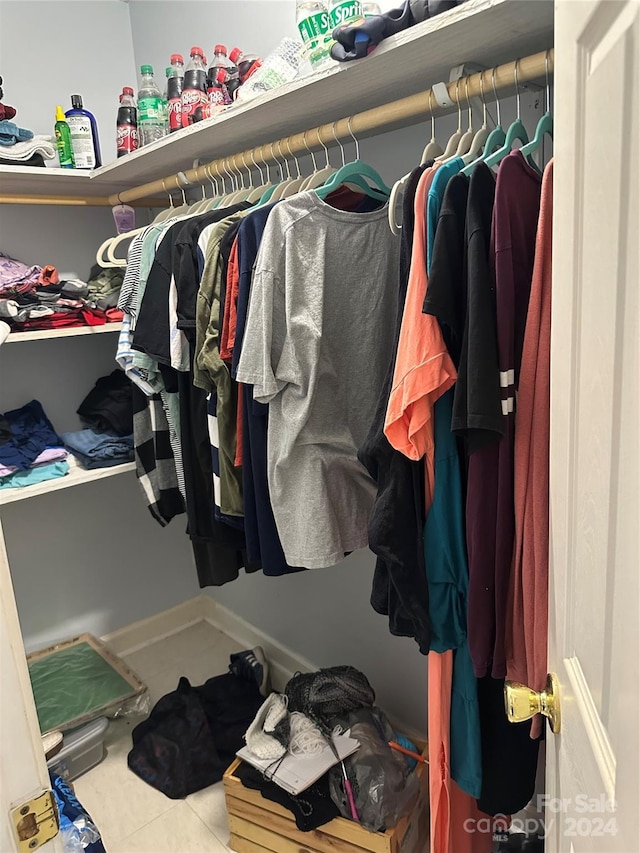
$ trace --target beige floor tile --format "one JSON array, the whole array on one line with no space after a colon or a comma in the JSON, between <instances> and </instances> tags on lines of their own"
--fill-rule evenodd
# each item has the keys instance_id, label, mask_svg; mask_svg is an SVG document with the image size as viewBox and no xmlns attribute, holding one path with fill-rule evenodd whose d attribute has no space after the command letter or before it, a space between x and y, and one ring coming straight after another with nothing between
<instances>
[{"instance_id":1,"label":"beige floor tile","mask_svg":"<svg viewBox=\"0 0 640 853\"><path fill-rule=\"evenodd\" d=\"M211 648L222 640L226 639L225 635L204 620L177 633L126 656L125 661L144 681L173 664L179 663L190 656L199 654L205 650Z\"/></svg>"},{"instance_id":2,"label":"beige floor tile","mask_svg":"<svg viewBox=\"0 0 640 853\"><path fill-rule=\"evenodd\" d=\"M105 847L110 853L113 842L128 836L172 807L174 802L141 780L127 768L126 757L131 747L131 734L125 734L121 725L122 736L107 746L107 754L102 763L73 782L79 800L91 815L105 839Z\"/></svg>"},{"instance_id":3,"label":"beige floor tile","mask_svg":"<svg viewBox=\"0 0 640 853\"><path fill-rule=\"evenodd\" d=\"M148 824L112 846L108 853L227 853L227 847L216 838L195 813L185 802L179 802L168 811Z\"/></svg>"},{"instance_id":4,"label":"beige floor tile","mask_svg":"<svg viewBox=\"0 0 640 853\"><path fill-rule=\"evenodd\" d=\"M227 844L229 840L228 818L225 803L223 783L221 782L188 796L185 800L211 831L223 842Z\"/></svg>"}]
</instances>

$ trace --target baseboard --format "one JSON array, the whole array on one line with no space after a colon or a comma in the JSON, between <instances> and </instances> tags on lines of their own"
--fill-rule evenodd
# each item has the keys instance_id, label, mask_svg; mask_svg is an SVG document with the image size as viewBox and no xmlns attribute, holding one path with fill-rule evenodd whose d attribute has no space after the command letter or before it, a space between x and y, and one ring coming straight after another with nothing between
<instances>
[{"instance_id":1,"label":"baseboard","mask_svg":"<svg viewBox=\"0 0 640 853\"><path fill-rule=\"evenodd\" d=\"M270 665L273 689L282 692L288 680L297 672L315 671L317 666L274 639L213 599L210 595L201 594L183 603L106 635L101 638L117 655L127 655L204 620L246 648L251 648L260 644ZM390 720L397 730L402 731L415 741L421 742L424 738L424 733L410 731L402 723Z\"/></svg>"},{"instance_id":2,"label":"baseboard","mask_svg":"<svg viewBox=\"0 0 640 853\"><path fill-rule=\"evenodd\" d=\"M261 645L270 664L274 689L281 690L296 671L311 671L316 668L312 663L296 654L206 594L201 594L172 608L136 622L103 636L102 640L118 655L127 655L178 632L192 625L204 620L239 643L248 648Z\"/></svg>"},{"instance_id":3,"label":"baseboard","mask_svg":"<svg viewBox=\"0 0 640 853\"><path fill-rule=\"evenodd\" d=\"M101 638L116 654L123 655L130 654L155 642L178 632L205 619L205 606L208 596L199 595L173 607L133 623L106 635Z\"/></svg>"},{"instance_id":4,"label":"baseboard","mask_svg":"<svg viewBox=\"0 0 640 853\"><path fill-rule=\"evenodd\" d=\"M289 649L224 606L219 604L210 595L203 595L204 603L203 607L205 619L214 627L222 631L236 641L249 648L260 645L263 649L270 666L273 688L278 691L282 691L288 680L297 672L309 672L317 668L314 664Z\"/></svg>"}]
</instances>

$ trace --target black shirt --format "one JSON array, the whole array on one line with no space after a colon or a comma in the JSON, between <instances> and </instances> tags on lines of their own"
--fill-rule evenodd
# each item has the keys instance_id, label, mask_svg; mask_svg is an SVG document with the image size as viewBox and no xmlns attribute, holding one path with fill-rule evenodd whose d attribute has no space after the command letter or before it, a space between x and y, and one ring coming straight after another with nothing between
<instances>
[{"instance_id":1,"label":"black shirt","mask_svg":"<svg viewBox=\"0 0 640 853\"><path fill-rule=\"evenodd\" d=\"M429 605L423 545L424 505L424 464L410 460L391 446L384 434L384 421L392 383L395 358L407 289L414 230L414 201L417 184L426 166L413 170L405 189L398 286L398 302L395 323L395 346L370 430L357 456L378 485L377 494L369 524L369 547L377 556L371 599L372 606L377 612L388 616L391 634L415 638L423 654L428 654L430 642Z\"/></svg>"},{"instance_id":2,"label":"black shirt","mask_svg":"<svg viewBox=\"0 0 640 853\"><path fill-rule=\"evenodd\" d=\"M455 366L459 368L467 308L467 299L465 269L465 223L470 179L459 173L449 180L444 194L435 235L428 287L423 306L423 313L437 316L447 349Z\"/></svg>"},{"instance_id":3,"label":"black shirt","mask_svg":"<svg viewBox=\"0 0 640 853\"><path fill-rule=\"evenodd\" d=\"M499 439L503 431L499 377L495 299L495 290L489 261L492 213L495 195L495 178L489 167L481 163L476 166L469 183L465 230L466 234L465 272L467 308L458 369L458 378L455 388L452 422L452 430L467 440L469 452Z\"/></svg>"}]
</instances>

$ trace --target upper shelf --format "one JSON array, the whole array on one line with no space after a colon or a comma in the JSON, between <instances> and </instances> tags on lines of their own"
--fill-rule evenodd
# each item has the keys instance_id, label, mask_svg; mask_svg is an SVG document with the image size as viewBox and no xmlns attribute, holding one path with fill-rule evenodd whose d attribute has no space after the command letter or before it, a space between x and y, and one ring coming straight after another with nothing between
<instances>
[{"instance_id":1,"label":"upper shelf","mask_svg":"<svg viewBox=\"0 0 640 853\"><path fill-rule=\"evenodd\" d=\"M487 68L552 47L554 6L551 0L468 0L463 4L387 39L366 58L356 62L334 65L326 70L293 82L247 103L238 102L214 119L196 124L82 176L64 170L0 167L0 194L44 194L105 196L192 168L196 159L207 161L228 155L422 91L441 79L447 81L452 65L471 61ZM50 182L48 173L55 173Z\"/></svg>"}]
</instances>

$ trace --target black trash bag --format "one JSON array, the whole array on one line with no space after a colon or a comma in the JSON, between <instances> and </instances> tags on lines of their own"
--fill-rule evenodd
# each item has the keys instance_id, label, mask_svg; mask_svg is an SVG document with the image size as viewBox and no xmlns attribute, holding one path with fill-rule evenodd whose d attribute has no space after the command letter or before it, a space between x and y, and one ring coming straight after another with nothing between
<instances>
[{"instance_id":1,"label":"black trash bag","mask_svg":"<svg viewBox=\"0 0 640 853\"><path fill-rule=\"evenodd\" d=\"M137 776L172 799L180 799L219 781L239 750L244 744L243 736L264 700L256 684L229 673L209 679L202 687L192 687L187 678L182 677L175 691L162 697L153 708L149 717L132 731L133 747L128 756L128 766Z\"/></svg>"}]
</instances>

